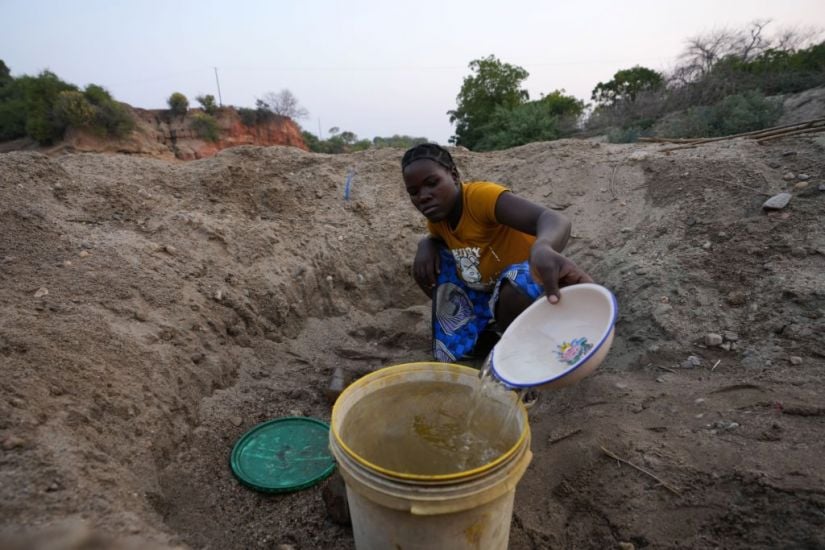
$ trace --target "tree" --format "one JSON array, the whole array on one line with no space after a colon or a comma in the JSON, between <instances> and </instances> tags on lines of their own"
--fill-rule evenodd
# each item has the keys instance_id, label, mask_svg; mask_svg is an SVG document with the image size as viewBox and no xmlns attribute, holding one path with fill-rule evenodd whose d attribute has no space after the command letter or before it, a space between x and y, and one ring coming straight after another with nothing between
<instances>
[{"instance_id":1,"label":"tree","mask_svg":"<svg viewBox=\"0 0 825 550\"><path fill-rule=\"evenodd\" d=\"M530 75L524 68L501 62L494 55L488 57L471 61L469 67L473 74L464 78L463 84L457 97L457 108L448 112L450 122L456 125L455 135L450 138L450 142L473 149L483 136L481 130L492 118L497 108L512 109L522 104L529 99L529 93L521 88L521 84Z\"/></svg>"},{"instance_id":2,"label":"tree","mask_svg":"<svg viewBox=\"0 0 825 550\"><path fill-rule=\"evenodd\" d=\"M664 85L664 76L657 71L640 66L635 66L629 69L620 70L615 73L610 81L598 83L592 92L591 99L601 106L611 106L623 102L634 102L640 92L661 89Z\"/></svg>"},{"instance_id":3,"label":"tree","mask_svg":"<svg viewBox=\"0 0 825 550\"><path fill-rule=\"evenodd\" d=\"M0 88L12 82L13 78L11 77L10 70L3 60L0 60Z\"/></svg>"},{"instance_id":4,"label":"tree","mask_svg":"<svg viewBox=\"0 0 825 550\"><path fill-rule=\"evenodd\" d=\"M307 118L309 113L306 109L299 105L297 98L287 89L282 89L279 93L267 92L259 102L274 114L287 117L296 120Z\"/></svg>"},{"instance_id":5,"label":"tree","mask_svg":"<svg viewBox=\"0 0 825 550\"><path fill-rule=\"evenodd\" d=\"M173 115L181 116L185 115L188 110L189 104L188 100L184 94L175 91L168 99L167 102L170 110Z\"/></svg>"}]
</instances>

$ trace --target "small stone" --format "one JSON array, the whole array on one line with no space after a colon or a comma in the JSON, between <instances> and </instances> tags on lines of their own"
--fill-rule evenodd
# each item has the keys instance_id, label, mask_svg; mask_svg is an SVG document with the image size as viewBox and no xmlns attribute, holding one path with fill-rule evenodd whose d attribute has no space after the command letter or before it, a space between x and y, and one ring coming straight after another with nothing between
<instances>
[{"instance_id":1,"label":"small stone","mask_svg":"<svg viewBox=\"0 0 825 550\"><path fill-rule=\"evenodd\" d=\"M292 416L296 417L300 417L304 416L303 411L299 409L292 409L289 411L289 415Z\"/></svg>"},{"instance_id":2,"label":"small stone","mask_svg":"<svg viewBox=\"0 0 825 550\"><path fill-rule=\"evenodd\" d=\"M801 365L803 361L801 357L797 356L790 356L789 360L792 365Z\"/></svg>"},{"instance_id":3,"label":"small stone","mask_svg":"<svg viewBox=\"0 0 825 550\"><path fill-rule=\"evenodd\" d=\"M47 288L43 287L40 287L34 294L34 298L40 298L45 296L49 294L49 292Z\"/></svg>"},{"instance_id":4,"label":"small stone","mask_svg":"<svg viewBox=\"0 0 825 550\"><path fill-rule=\"evenodd\" d=\"M175 255L177 251L176 247L175 247L171 245L164 245L163 250L167 253L171 255Z\"/></svg>"},{"instance_id":5,"label":"small stone","mask_svg":"<svg viewBox=\"0 0 825 550\"><path fill-rule=\"evenodd\" d=\"M627 542L619 542L618 545L619 550L635 550L635 546L633 543Z\"/></svg>"},{"instance_id":6,"label":"small stone","mask_svg":"<svg viewBox=\"0 0 825 550\"><path fill-rule=\"evenodd\" d=\"M731 343L729 342L723 342L719 347L724 350L726 351L730 351L731 349Z\"/></svg>"},{"instance_id":7,"label":"small stone","mask_svg":"<svg viewBox=\"0 0 825 550\"><path fill-rule=\"evenodd\" d=\"M85 258L91 255L90 254L87 250L81 250L79 253L79 257L84 258Z\"/></svg>"},{"instance_id":8,"label":"small stone","mask_svg":"<svg viewBox=\"0 0 825 550\"><path fill-rule=\"evenodd\" d=\"M199 364L205 359L205 355L202 353L194 353L196 354L192 354L190 358L193 363L195 364Z\"/></svg>"},{"instance_id":9,"label":"small stone","mask_svg":"<svg viewBox=\"0 0 825 550\"><path fill-rule=\"evenodd\" d=\"M52 482L46 489L47 492L54 492L60 490L60 485L56 482Z\"/></svg>"},{"instance_id":10,"label":"small stone","mask_svg":"<svg viewBox=\"0 0 825 550\"><path fill-rule=\"evenodd\" d=\"M737 333L732 331L725 331L723 334L724 340L730 342L735 342L739 340L739 337Z\"/></svg>"},{"instance_id":11,"label":"small stone","mask_svg":"<svg viewBox=\"0 0 825 550\"><path fill-rule=\"evenodd\" d=\"M745 293L741 291L732 291L726 296L726 301L729 305L736 306L741 306L747 304L747 297Z\"/></svg>"},{"instance_id":12,"label":"small stone","mask_svg":"<svg viewBox=\"0 0 825 550\"><path fill-rule=\"evenodd\" d=\"M766 163L770 168L775 169L777 169L781 167L781 164L775 161L770 161Z\"/></svg>"},{"instance_id":13,"label":"small stone","mask_svg":"<svg viewBox=\"0 0 825 550\"><path fill-rule=\"evenodd\" d=\"M782 156L785 157L793 156L797 155L797 152L795 151L790 150L782 153Z\"/></svg>"},{"instance_id":14,"label":"small stone","mask_svg":"<svg viewBox=\"0 0 825 550\"><path fill-rule=\"evenodd\" d=\"M241 417L239 416L234 416L230 418L230 422L235 426L237 427L241 426L241 425L243 421Z\"/></svg>"},{"instance_id":15,"label":"small stone","mask_svg":"<svg viewBox=\"0 0 825 550\"><path fill-rule=\"evenodd\" d=\"M787 181L793 180L796 179L796 175L792 172L787 172L783 175L783 179Z\"/></svg>"},{"instance_id":16,"label":"small stone","mask_svg":"<svg viewBox=\"0 0 825 550\"><path fill-rule=\"evenodd\" d=\"M710 241L706 241L702 246L703 249L706 250L710 250L712 246L712 244Z\"/></svg>"},{"instance_id":17,"label":"small stone","mask_svg":"<svg viewBox=\"0 0 825 550\"><path fill-rule=\"evenodd\" d=\"M694 403L699 404L703 403L706 400L703 398L697 398L694 402Z\"/></svg>"},{"instance_id":18,"label":"small stone","mask_svg":"<svg viewBox=\"0 0 825 550\"><path fill-rule=\"evenodd\" d=\"M803 173L801 173L797 175L797 179L801 181L806 181L810 179L810 175Z\"/></svg>"},{"instance_id":19,"label":"small stone","mask_svg":"<svg viewBox=\"0 0 825 550\"><path fill-rule=\"evenodd\" d=\"M773 196L764 202L762 206L763 209L772 210L778 210L784 208L789 202L792 196L790 193L783 192Z\"/></svg>"},{"instance_id":20,"label":"small stone","mask_svg":"<svg viewBox=\"0 0 825 550\"><path fill-rule=\"evenodd\" d=\"M715 333L707 333L704 337L704 344L710 347L721 345L723 341L723 336Z\"/></svg>"},{"instance_id":21,"label":"small stone","mask_svg":"<svg viewBox=\"0 0 825 550\"><path fill-rule=\"evenodd\" d=\"M791 249L791 255L797 258L805 258L808 254L807 250L804 247L800 246L796 246Z\"/></svg>"},{"instance_id":22,"label":"small stone","mask_svg":"<svg viewBox=\"0 0 825 550\"><path fill-rule=\"evenodd\" d=\"M818 191L823 192L825 192L825 184L819 184L817 188L818 188Z\"/></svg>"},{"instance_id":23,"label":"small stone","mask_svg":"<svg viewBox=\"0 0 825 550\"><path fill-rule=\"evenodd\" d=\"M278 550L296 550L296 546L289 544L280 544L275 548Z\"/></svg>"},{"instance_id":24,"label":"small stone","mask_svg":"<svg viewBox=\"0 0 825 550\"><path fill-rule=\"evenodd\" d=\"M217 301L221 301L223 297L223 293L222 290L217 290L214 294L214 299Z\"/></svg>"},{"instance_id":25,"label":"small stone","mask_svg":"<svg viewBox=\"0 0 825 550\"><path fill-rule=\"evenodd\" d=\"M686 360L682 362L680 366L683 368L695 368L701 366L702 360L700 357L691 355Z\"/></svg>"},{"instance_id":26,"label":"small stone","mask_svg":"<svg viewBox=\"0 0 825 550\"><path fill-rule=\"evenodd\" d=\"M623 227L621 230L622 233L628 233L632 231L633 230L629 227Z\"/></svg>"},{"instance_id":27,"label":"small stone","mask_svg":"<svg viewBox=\"0 0 825 550\"><path fill-rule=\"evenodd\" d=\"M800 181L793 186L794 191L800 191L808 187L809 183L806 181Z\"/></svg>"},{"instance_id":28,"label":"small stone","mask_svg":"<svg viewBox=\"0 0 825 550\"><path fill-rule=\"evenodd\" d=\"M717 236L720 238L727 238L728 236L727 232L721 231L717 233Z\"/></svg>"},{"instance_id":29,"label":"small stone","mask_svg":"<svg viewBox=\"0 0 825 550\"><path fill-rule=\"evenodd\" d=\"M332 281L333 283L333 277L332 275L328 275L327 277L326 275L326 281L331 283Z\"/></svg>"},{"instance_id":30,"label":"small stone","mask_svg":"<svg viewBox=\"0 0 825 550\"><path fill-rule=\"evenodd\" d=\"M134 318L139 321L143 322L147 321L147 315L145 311L141 310L136 310L134 313Z\"/></svg>"},{"instance_id":31,"label":"small stone","mask_svg":"<svg viewBox=\"0 0 825 550\"><path fill-rule=\"evenodd\" d=\"M17 436L12 435L8 435L3 439L2 444L2 448L5 450L11 450L17 448L23 447L26 443L24 439Z\"/></svg>"},{"instance_id":32,"label":"small stone","mask_svg":"<svg viewBox=\"0 0 825 550\"><path fill-rule=\"evenodd\" d=\"M664 383L665 381L664 377L660 376L661 377L657 377L656 380L657 383Z\"/></svg>"},{"instance_id":33,"label":"small stone","mask_svg":"<svg viewBox=\"0 0 825 550\"><path fill-rule=\"evenodd\" d=\"M71 261L70 260L66 260L63 262L63 266L66 267L70 267L73 265Z\"/></svg>"}]
</instances>

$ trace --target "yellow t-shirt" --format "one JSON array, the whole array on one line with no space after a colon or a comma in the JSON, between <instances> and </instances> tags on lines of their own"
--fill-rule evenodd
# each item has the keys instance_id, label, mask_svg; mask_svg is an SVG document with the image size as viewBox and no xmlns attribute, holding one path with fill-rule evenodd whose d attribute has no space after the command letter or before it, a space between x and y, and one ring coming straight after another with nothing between
<instances>
[{"instance_id":1,"label":"yellow t-shirt","mask_svg":"<svg viewBox=\"0 0 825 550\"><path fill-rule=\"evenodd\" d=\"M482 290L491 290L503 269L510 265L528 260L535 237L516 230L498 222L495 216L495 207L500 194L510 191L499 184L489 182L471 182L462 184L463 211L457 227L453 230L448 221L427 222L428 229L431 234L443 240L455 258L458 275L472 288Z\"/></svg>"}]
</instances>

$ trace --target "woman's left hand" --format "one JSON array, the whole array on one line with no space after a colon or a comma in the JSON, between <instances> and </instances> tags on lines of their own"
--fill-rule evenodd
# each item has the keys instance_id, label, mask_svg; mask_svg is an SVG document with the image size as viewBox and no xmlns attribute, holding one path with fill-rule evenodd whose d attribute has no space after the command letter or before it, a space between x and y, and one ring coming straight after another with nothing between
<instances>
[{"instance_id":1,"label":"woman's left hand","mask_svg":"<svg viewBox=\"0 0 825 550\"><path fill-rule=\"evenodd\" d=\"M581 283L592 283L593 279L573 262L554 250L550 244L544 241L537 240L532 247L530 261L531 271L534 278L544 286L546 296L551 303L557 303L560 298L559 288Z\"/></svg>"}]
</instances>

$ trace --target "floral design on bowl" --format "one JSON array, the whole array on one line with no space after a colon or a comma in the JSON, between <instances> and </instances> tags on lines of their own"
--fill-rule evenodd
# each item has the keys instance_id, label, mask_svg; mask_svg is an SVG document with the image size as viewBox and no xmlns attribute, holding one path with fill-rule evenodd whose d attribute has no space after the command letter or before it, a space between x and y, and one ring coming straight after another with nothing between
<instances>
[{"instance_id":1,"label":"floral design on bowl","mask_svg":"<svg viewBox=\"0 0 825 550\"><path fill-rule=\"evenodd\" d=\"M560 361L569 365L573 365L577 362L593 348L593 344L588 342L586 337L581 337L572 340L571 342L563 342L556 351L556 355Z\"/></svg>"}]
</instances>

